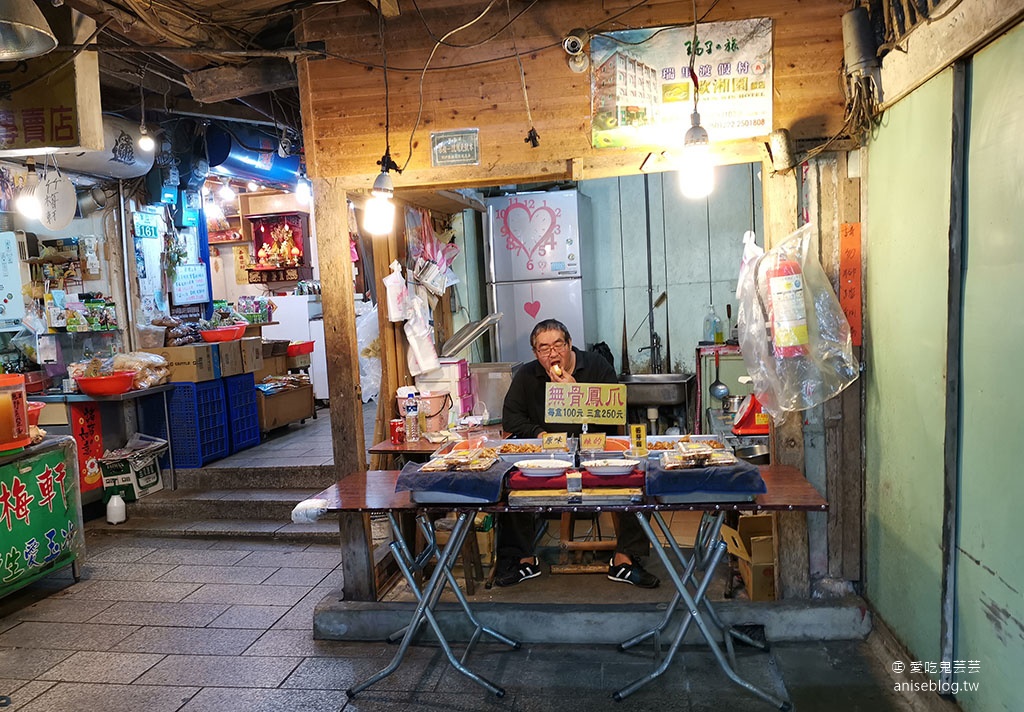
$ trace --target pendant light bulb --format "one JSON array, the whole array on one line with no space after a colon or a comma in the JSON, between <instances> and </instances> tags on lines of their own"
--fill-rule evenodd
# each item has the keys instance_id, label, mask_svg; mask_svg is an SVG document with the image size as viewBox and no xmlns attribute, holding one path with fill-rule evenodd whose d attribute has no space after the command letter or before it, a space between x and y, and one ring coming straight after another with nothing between
<instances>
[{"instance_id":1,"label":"pendant light bulb","mask_svg":"<svg viewBox=\"0 0 1024 712\"><path fill-rule=\"evenodd\" d=\"M380 236L390 234L394 227L395 211L395 204L390 198L379 195L375 195L367 200L364 209L363 228L371 235Z\"/></svg>"},{"instance_id":2,"label":"pendant light bulb","mask_svg":"<svg viewBox=\"0 0 1024 712\"><path fill-rule=\"evenodd\" d=\"M137 144L140 150L147 152L151 152L155 150L155 140L149 135L145 125L141 124L139 128L140 134Z\"/></svg>"},{"instance_id":3,"label":"pendant light bulb","mask_svg":"<svg viewBox=\"0 0 1024 712\"><path fill-rule=\"evenodd\" d=\"M696 111L691 114L692 125L685 135L679 170L679 187L685 197L691 199L699 199L707 197L714 187L714 165L710 151L707 131L700 124L700 115Z\"/></svg>"},{"instance_id":4,"label":"pendant light bulb","mask_svg":"<svg viewBox=\"0 0 1024 712\"><path fill-rule=\"evenodd\" d=\"M230 183L226 183L218 190L218 195L220 199L226 202L233 202L237 197L235 190L231 187Z\"/></svg>"},{"instance_id":5,"label":"pendant light bulb","mask_svg":"<svg viewBox=\"0 0 1024 712\"><path fill-rule=\"evenodd\" d=\"M312 197L312 192L309 180L303 175L299 177L299 178L296 184L295 195L298 202L303 205L307 205L310 201Z\"/></svg>"},{"instance_id":6,"label":"pendant light bulb","mask_svg":"<svg viewBox=\"0 0 1024 712\"><path fill-rule=\"evenodd\" d=\"M249 181L247 185L247 192L257 192L259 189L259 185L254 181Z\"/></svg>"},{"instance_id":7,"label":"pendant light bulb","mask_svg":"<svg viewBox=\"0 0 1024 712\"><path fill-rule=\"evenodd\" d=\"M15 207L18 213L29 219L38 220L42 214L42 206L36 194L36 189L39 184L38 175L36 172L34 161L29 160L27 167L27 174L25 183L20 190L18 196L15 201Z\"/></svg>"},{"instance_id":8,"label":"pendant light bulb","mask_svg":"<svg viewBox=\"0 0 1024 712\"><path fill-rule=\"evenodd\" d=\"M394 187L393 180L387 170L380 173L376 178L371 192L375 196L390 199L394 196Z\"/></svg>"}]
</instances>

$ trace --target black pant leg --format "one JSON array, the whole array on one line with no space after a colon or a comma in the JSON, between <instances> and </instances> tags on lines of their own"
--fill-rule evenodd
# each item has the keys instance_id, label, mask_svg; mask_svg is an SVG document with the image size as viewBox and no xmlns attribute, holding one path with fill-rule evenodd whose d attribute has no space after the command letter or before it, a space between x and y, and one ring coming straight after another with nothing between
<instances>
[{"instance_id":1,"label":"black pant leg","mask_svg":"<svg viewBox=\"0 0 1024 712\"><path fill-rule=\"evenodd\" d=\"M505 513L496 515L496 551L498 560L512 559L516 561L534 555L534 548L533 544L536 530L536 515L529 513Z\"/></svg>"},{"instance_id":2,"label":"black pant leg","mask_svg":"<svg viewBox=\"0 0 1024 712\"><path fill-rule=\"evenodd\" d=\"M630 512L619 513L619 522L616 552L627 555L634 563L638 563L650 553L650 543L646 535L638 522L635 514Z\"/></svg>"}]
</instances>

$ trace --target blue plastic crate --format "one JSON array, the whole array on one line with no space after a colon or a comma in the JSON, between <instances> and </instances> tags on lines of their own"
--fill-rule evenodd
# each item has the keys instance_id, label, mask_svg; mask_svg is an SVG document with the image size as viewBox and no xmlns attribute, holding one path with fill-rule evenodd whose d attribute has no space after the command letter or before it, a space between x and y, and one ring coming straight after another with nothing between
<instances>
[{"instance_id":1,"label":"blue plastic crate","mask_svg":"<svg viewBox=\"0 0 1024 712\"><path fill-rule=\"evenodd\" d=\"M175 388L170 397L169 408L172 434L174 460L176 468L198 468L229 453L229 440L227 420L227 407L222 383L219 379L202 383L174 382Z\"/></svg>"},{"instance_id":2,"label":"blue plastic crate","mask_svg":"<svg viewBox=\"0 0 1024 712\"><path fill-rule=\"evenodd\" d=\"M248 373L222 378L227 403L230 440L230 452L234 453L260 443L260 432L254 374Z\"/></svg>"}]
</instances>

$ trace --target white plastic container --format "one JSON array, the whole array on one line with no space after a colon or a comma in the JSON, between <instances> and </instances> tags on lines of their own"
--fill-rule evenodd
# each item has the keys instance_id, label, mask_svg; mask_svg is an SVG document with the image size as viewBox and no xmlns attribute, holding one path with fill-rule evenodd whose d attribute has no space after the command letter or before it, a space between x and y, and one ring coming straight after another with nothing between
<instances>
[{"instance_id":1,"label":"white plastic container","mask_svg":"<svg viewBox=\"0 0 1024 712\"><path fill-rule=\"evenodd\" d=\"M114 525L122 523L126 521L126 505L120 494L114 492L111 496L106 505L106 519L108 523Z\"/></svg>"}]
</instances>

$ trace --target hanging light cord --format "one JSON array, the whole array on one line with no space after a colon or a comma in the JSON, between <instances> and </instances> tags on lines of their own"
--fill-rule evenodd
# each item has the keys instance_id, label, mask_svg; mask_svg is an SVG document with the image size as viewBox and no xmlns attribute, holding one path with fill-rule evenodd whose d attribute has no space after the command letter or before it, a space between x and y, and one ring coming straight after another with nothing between
<instances>
[{"instance_id":1,"label":"hanging light cord","mask_svg":"<svg viewBox=\"0 0 1024 712\"><path fill-rule=\"evenodd\" d=\"M696 0L693 0L693 39L691 44L689 66L690 77L694 87L694 113L698 113L699 90L699 86L697 77L695 73L695 61L697 50L698 36L697 32L698 20Z\"/></svg>"},{"instance_id":2,"label":"hanging light cord","mask_svg":"<svg viewBox=\"0 0 1024 712\"><path fill-rule=\"evenodd\" d=\"M510 19L508 24L509 30L512 40L512 47L517 62L521 84L526 110L528 121L532 130L533 126L533 122L531 109L527 91L524 68L516 44L516 38L514 28L512 25L512 17L510 5L510 0L506 0L506 4L508 15Z\"/></svg>"},{"instance_id":3,"label":"hanging light cord","mask_svg":"<svg viewBox=\"0 0 1024 712\"><path fill-rule=\"evenodd\" d=\"M710 229L710 200L705 200L706 214L707 238L709 261L709 304L714 304L713 295L712 266L711 238Z\"/></svg>"},{"instance_id":4,"label":"hanging light cord","mask_svg":"<svg viewBox=\"0 0 1024 712\"><path fill-rule=\"evenodd\" d=\"M390 108L388 66L385 33L384 15L378 1L378 25L383 65L383 75L385 94L385 152L381 159L377 162L381 167L382 172L388 172L392 170L402 174L403 168L399 168L390 155Z\"/></svg>"},{"instance_id":5,"label":"hanging light cord","mask_svg":"<svg viewBox=\"0 0 1024 712\"><path fill-rule=\"evenodd\" d=\"M145 108L144 85L144 80L147 67L143 66L140 76L139 90L140 94L140 128L144 134L146 132L145 125Z\"/></svg>"}]
</instances>

